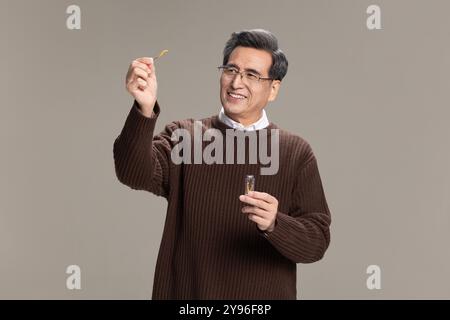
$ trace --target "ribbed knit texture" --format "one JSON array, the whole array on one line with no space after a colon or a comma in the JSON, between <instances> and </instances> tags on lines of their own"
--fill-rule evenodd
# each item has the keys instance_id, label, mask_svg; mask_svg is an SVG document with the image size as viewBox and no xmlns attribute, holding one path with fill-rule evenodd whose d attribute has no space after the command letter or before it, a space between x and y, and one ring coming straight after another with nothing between
<instances>
[{"instance_id":1,"label":"ribbed knit texture","mask_svg":"<svg viewBox=\"0 0 450 320\"><path fill-rule=\"evenodd\" d=\"M143 116L136 101L132 107L121 133L115 141L113 149L116 173L119 181L133 189L148 191L168 199L166 219L155 271L152 299L296 299L296 263L312 263L322 258L330 242L329 227L331 220L315 157L309 144L302 138L279 128L272 122L266 129L270 146L270 129L280 129L280 163L278 173L274 175L260 175L260 168L269 165L251 164L185 164L175 165L171 159L171 150L179 141L171 141L172 131L178 128L186 128L193 135L194 120L190 119L169 123L160 134L154 135L155 124L161 108L156 103L152 117ZM255 191L270 193L279 201L276 226L273 232L265 234L241 210L244 205L239 199L239 195L244 194L244 177L250 173L256 177ZM203 132L209 128L220 129L224 138L224 163L226 158L225 137L227 126L218 120L217 116L201 119ZM163 214L150 209L150 214ZM263 131L257 130L258 138ZM202 142L204 147L211 142Z\"/></svg>"}]
</instances>

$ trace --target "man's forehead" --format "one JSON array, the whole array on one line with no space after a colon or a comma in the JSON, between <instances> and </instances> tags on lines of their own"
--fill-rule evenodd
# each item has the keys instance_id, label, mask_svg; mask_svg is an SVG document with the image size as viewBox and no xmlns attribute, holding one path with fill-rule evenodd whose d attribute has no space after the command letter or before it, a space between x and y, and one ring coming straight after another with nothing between
<instances>
[{"instance_id":1,"label":"man's forehead","mask_svg":"<svg viewBox=\"0 0 450 320\"><path fill-rule=\"evenodd\" d=\"M236 47L232 52L228 60L228 65L233 64L241 69L258 71L259 73L268 72L272 63L272 57L270 53L264 50L257 49L244 47Z\"/></svg>"}]
</instances>

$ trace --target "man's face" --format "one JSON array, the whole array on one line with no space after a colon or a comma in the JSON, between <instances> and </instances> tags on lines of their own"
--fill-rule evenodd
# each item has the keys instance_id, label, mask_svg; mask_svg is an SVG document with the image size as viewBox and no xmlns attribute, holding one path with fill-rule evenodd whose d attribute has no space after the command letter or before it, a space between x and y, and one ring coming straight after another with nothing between
<instances>
[{"instance_id":1,"label":"man's face","mask_svg":"<svg viewBox=\"0 0 450 320\"><path fill-rule=\"evenodd\" d=\"M262 109L266 106L268 102L274 100L278 91L280 81L263 80L251 82L244 77L237 75L230 77L222 74L220 81L220 98L226 114L234 120L246 125L256 121L260 118ZM268 78L270 68L272 64L272 57L270 53L266 51L258 49L238 46L234 49L230 55L227 66L232 66L241 71L250 71L264 78Z\"/></svg>"}]
</instances>

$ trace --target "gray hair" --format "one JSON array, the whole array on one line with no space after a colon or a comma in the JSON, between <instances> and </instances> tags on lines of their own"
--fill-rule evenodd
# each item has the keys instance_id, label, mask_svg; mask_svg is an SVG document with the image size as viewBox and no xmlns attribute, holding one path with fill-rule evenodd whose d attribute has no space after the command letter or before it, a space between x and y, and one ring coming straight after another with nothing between
<instances>
[{"instance_id":1,"label":"gray hair","mask_svg":"<svg viewBox=\"0 0 450 320\"><path fill-rule=\"evenodd\" d=\"M232 51L239 46L265 50L272 55L272 64L269 73L269 77L275 80L282 80L287 73L288 65L288 61L285 55L278 47L278 41L274 34L264 29L254 29L250 30L245 30L237 32L233 32L230 39L226 43L223 53L223 65L227 64Z\"/></svg>"}]
</instances>

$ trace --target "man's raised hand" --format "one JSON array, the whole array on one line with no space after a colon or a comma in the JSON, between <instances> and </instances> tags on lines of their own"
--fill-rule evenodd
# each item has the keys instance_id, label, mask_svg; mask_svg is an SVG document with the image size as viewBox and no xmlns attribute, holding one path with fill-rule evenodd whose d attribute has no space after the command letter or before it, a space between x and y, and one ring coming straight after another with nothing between
<instances>
[{"instance_id":1,"label":"man's raised hand","mask_svg":"<svg viewBox=\"0 0 450 320\"><path fill-rule=\"evenodd\" d=\"M142 112L145 116L150 117L157 98L157 82L153 58L147 57L142 57L131 62L126 77L126 90L133 96L140 106Z\"/></svg>"}]
</instances>

